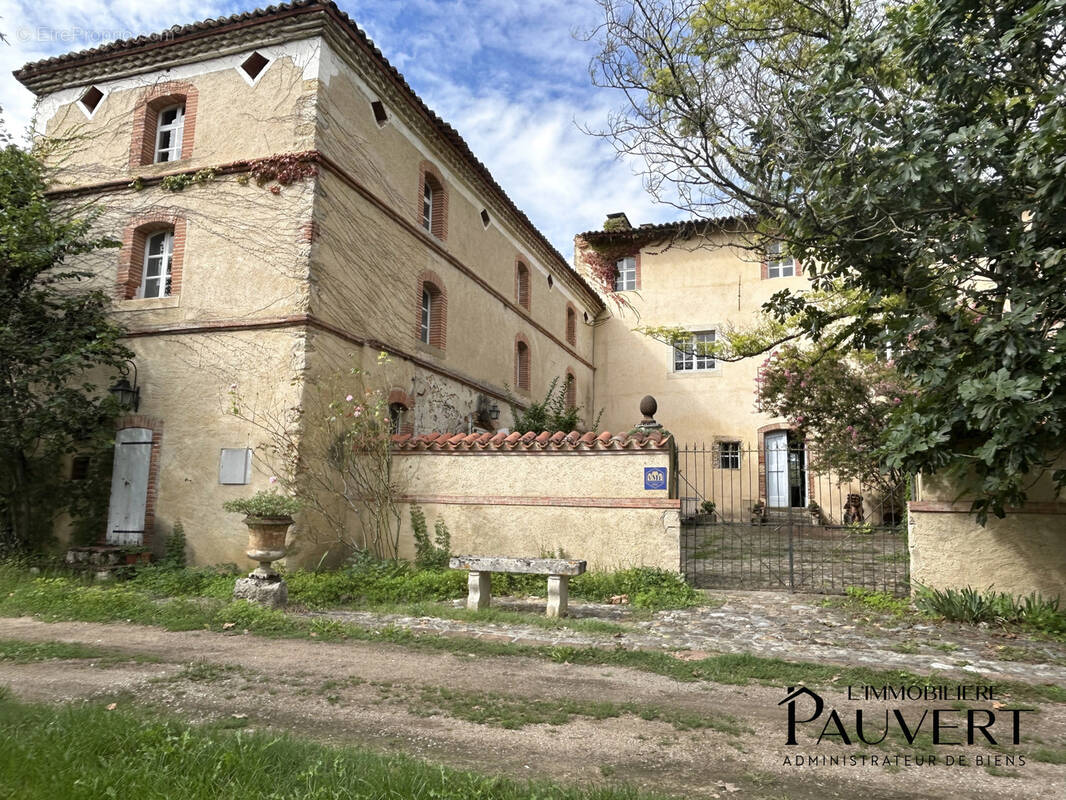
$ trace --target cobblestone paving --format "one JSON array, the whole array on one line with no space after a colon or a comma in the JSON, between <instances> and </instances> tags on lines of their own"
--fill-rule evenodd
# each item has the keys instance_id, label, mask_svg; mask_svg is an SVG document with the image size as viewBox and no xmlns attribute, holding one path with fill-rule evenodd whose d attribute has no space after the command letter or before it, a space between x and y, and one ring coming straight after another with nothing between
<instances>
[{"instance_id":1,"label":"cobblestone paving","mask_svg":"<svg viewBox=\"0 0 1066 800\"><path fill-rule=\"evenodd\" d=\"M547 629L528 625L479 622L356 611L313 612L315 616L327 616L372 629L395 627L421 633L536 645L593 646L678 651L680 657L697 658L720 653L744 653L792 660L903 669L924 674L967 675L985 682L1002 679L1066 685L1066 644L1042 641L988 627L974 627L907 617L903 619L862 610L823 606L825 596L752 591L728 591L710 595L718 605L662 612L642 618L627 607L571 602L570 611L573 618L595 618L621 623L627 628L624 633L593 633L565 628ZM507 610L542 612L543 601L493 597L493 606Z\"/></svg>"}]
</instances>

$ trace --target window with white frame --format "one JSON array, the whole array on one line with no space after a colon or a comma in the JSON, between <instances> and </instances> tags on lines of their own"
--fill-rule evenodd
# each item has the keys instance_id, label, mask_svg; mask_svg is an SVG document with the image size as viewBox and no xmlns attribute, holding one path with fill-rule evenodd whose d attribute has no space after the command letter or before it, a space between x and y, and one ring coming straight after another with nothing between
<instances>
[{"instance_id":1,"label":"window with white frame","mask_svg":"<svg viewBox=\"0 0 1066 800\"><path fill-rule=\"evenodd\" d=\"M172 286L172 268L174 237L172 229L149 234L145 242L144 260L141 285L138 296L145 298L157 298L170 296Z\"/></svg>"},{"instance_id":2,"label":"window with white frame","mask_svg":"<svg viewBox=\"0 0 1066 800\"><path fill-rule=\"evenodd\" d=\"M430 344L431 332L432 302L432 295L429 289L424 287L422 292L421 305L420 339L423 343Z\"/></svg>"},{"instance_id":3,"label":"window with white frame","mask_svg":"<svg viewBox=\"0 0 1066 800\"><path fill-rule=\"evenodd\" d=\"M432 232L434 191L428 180L424 184L423 202L422 225L425 230Z\"/></svg>"},{"instance_id":4,"label":"window with white frame","mask_svg":"<svg viewBox=\"0 0 1066 800\"><path fill-rule=\"evenodd\" d=\"M718 443L719 469L730 469L735 470L740 468L741 448L741 443L738 441L722 441Z\"/></svg>"},{"instance_id":5,"label":"window with white frame","mask_svg":"<svg viewBox=\"0 0 1066 800\"><path fill-rule=\"evenodd\" d=\"M715 332L711 330L693 332L689 340L677 343L674 348L674 371L678 372L714 370L716 366L714 357L704 352L708 345L714 344L715 338Z\"/></svg>"},{"instance_id":6,"label":"window with white frame","mask_svg":"<svg viewBox=\"0 0 1066 800\"><path fill-rule=\"evenodd\" d=\"M184 103L162 109L158 113L156 132L155 163L170 162L181 159L182 141L184 129L185 109Z\"/></svg>"},{"instance_id":7,"label":"window with white frame","mask_svg":"<svg viewBox=\"0 0 1066 800\"><path fill-rule=\"evenodd\" d=\"M772 242L767 249L767 278L790 277L796 275L795 266L795 260L784 252L781 242Z\"/></svg>"},{"instance_id":8,"label":"window with white frame","mask_svg":"<svg viewBox=\"0 0 1066 800\"><path fill-rule=\"evenodd\" d=\"M627 291L636 289L636 258L631 256L618 260L616 263L617 274L615 279L614 286L614 291Z\"/></svg>"}]
</instances>

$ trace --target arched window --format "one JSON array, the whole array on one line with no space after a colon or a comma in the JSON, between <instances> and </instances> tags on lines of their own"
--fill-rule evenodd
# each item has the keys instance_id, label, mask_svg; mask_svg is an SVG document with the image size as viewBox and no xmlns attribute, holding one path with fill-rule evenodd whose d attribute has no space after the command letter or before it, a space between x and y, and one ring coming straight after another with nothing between
<instances>
[{"instance_id":1,"label":"arched window","mask_svg":"<svg viewBox=\"0 0 1066 800\"><path fill-rule=\"evenodd\" d=\"M420 171L418 206L418 224L425 230L438 239L445 240L447 236L447 223L448 193L438 172L429 162L423 162Z\"/></svg>"},{"instance_id":2,"label":"arched window","mask_svg":"<svg viewBox=\"0 0 1066 800\"><path fill-rule=\"evenodd\" d=\"M515 276L515 294L518 304L528 311L531 305L530 286L530 274L529 269L526 264L521 261L516 261Z\"/></svg>"},{"instance_id":3,"label":"arched window","mask_svg":"<svg viewBox=\"0 0 1066 800\"><path fill-rule=\"evenodd\" d=\"M566 310L566 339L569 344L576 345L576 309L568 302Z\"/></svg>"},{"instance_id":4,"label":"arched window","mask_svg":"<svg viewBox=\"0 0 1066 800\"><path fill-rule=\"evenodd\" d=\"M407 411L406 406L399 402L393 402L389 404L390 432L394 434L402 433L405 423L405 415Z\"/></svg>"},{"instance_id":5,"label":"arched window","mask_svg":"<svg viewBox=\"0 0 1066 800\"><path fill-rule=\"evenodd\" d=\"M434 273L427 271L420 277L417 287L417 309L416 332L417 339L424 344L443 350L446 344L446 316L447 302L442 280Z\"/></svg>"},{"instance_id":6,"label":"arched window","mask_svg":"<svg viewBox=\"0 0 1066 800\"><path fill-rule=\"evenodd\" d=\"M577 400L577 388L576 377L572 370L568 369L566 375L566 408L574 408L578 405Z\"/></svg>"},{"instance_id":7,"label":"arched window","mask_svg":"<svg viewBox=\"0 0 1066 800\"><path fill-rule=\"evenodd\" d=\"M524 391L529 391L530 387L530 375L531 369L530 348L525 338L520 335L516 338L515 351L515 385L517 389Z\"/></svg>"},{"instance_id":8,"label":"arched window","mask_svg":"<svg viewBox=\"0 0 1066 800\"><path fill-rule=\"evenodd\" d=\"M126 229L120 255L117 298L121 300L162 298L179 294L182 274L182 264L185 246L185 220L168 215L155 215L134 222Z\"/></svg>"},{"instance_id":9,"label":"arched window","mask_svg":"<svg viewBox=\"0 0 1066 800\"><path fill-rule=\"evenodd\" d=\"M130 155L130 166L135 167L161 163L168 163L189 158L192 152L198 93L193 85L181 82L172 82L155 86L148 90L136 106L134 114L133 138Z\"/></svg>"}]
</instances>

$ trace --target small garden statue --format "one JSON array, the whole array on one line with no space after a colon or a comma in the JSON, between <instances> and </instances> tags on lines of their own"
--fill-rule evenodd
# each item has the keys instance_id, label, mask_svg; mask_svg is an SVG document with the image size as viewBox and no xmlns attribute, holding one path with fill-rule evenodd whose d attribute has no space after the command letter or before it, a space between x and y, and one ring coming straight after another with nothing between
<instances>
[{"instance_id":1,"label":"small garden statue","mask_svg":"<svg viewBox=\"0 0 1066 800\"><path fill-rule=\"evenodd\" d=\"M248 528L249 538L247 555L260 565L245 578L237 579L234 590L234 598L247 600L271 607L283 607L287 602L287 587L284 581L271 565L285 555L287 533L293 522L292 516L300 509L300 503L294 498L281 495L274 491L260 491L251 497L229 501L223 504L224 510L246 514L244 521Z\"/></svg>"},{"instance_id":2,"label":"small garden statue","mask_svg":"<svg viewBox=\"0 0 1066 800\"><path fill-rule=\"evenodd\" d=\"M863 495L855 493L849 493L844 508L843 522L847 525L854 524L860 524L865 522L865 514L863 506Z\"/></svg>"}]
</instances>

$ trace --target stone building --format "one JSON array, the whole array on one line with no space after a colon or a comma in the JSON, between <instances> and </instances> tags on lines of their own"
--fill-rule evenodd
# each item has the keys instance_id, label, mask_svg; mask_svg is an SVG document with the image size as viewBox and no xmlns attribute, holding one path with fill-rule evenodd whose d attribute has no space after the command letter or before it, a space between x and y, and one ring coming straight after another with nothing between
<instances>
[{"instance_id":1,"label":"stone building","mask_svg":"<svg viewBox=\"0 0 1066 800\"><path fill-rule=\"evenodd\" d=\"M389 353L390 408L399 431L491 429L493 406L506 408L509 387L521 404L543 394L553 377L570 375L574 404L593 407L593 322L604 303L513 203L457 133L422 102L354 22L330 3L302 1L201 23L28 64L15 76L38 96L40 121L47 135L68 145L55 153L54 199L71 205L92 202L100 211L96 228L121 240L121 248L84 256L100 284L114 291L116 316L127 327L136 370L137 408L119 424L107 541L128 546L162 538L176 521L183 520L193 560L202 563L242 560L246 531L221 503L266 487L273 466L259 460L264 436L253 420L303 406L313 380L356 366L372 367L380 350ZM249 408L252 422L230 413L234 394Z\"/></svg>"}]
</instances>

